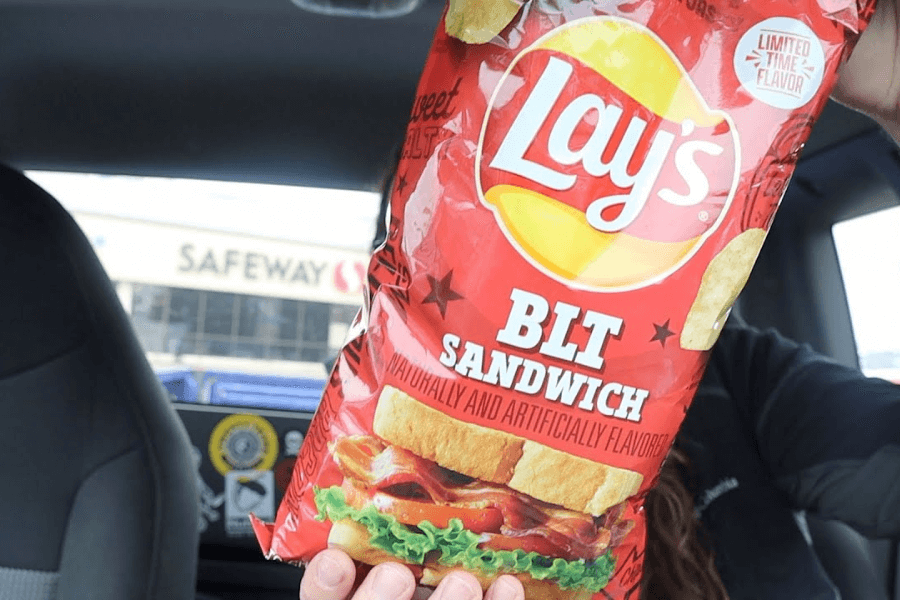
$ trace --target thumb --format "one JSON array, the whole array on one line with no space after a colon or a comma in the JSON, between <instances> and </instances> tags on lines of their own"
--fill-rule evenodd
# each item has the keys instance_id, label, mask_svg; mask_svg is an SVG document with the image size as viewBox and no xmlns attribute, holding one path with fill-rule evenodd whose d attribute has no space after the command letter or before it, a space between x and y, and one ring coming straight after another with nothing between
<instances>
[{"instance_id":1,"label":"thumb","mask_svg":"<svg viewBox=\"0 0 900 600\"><path fill-rule=\"evenodd\" d=\"M317 554L307 566L300 587L300 600L346 600L350 593L354 583L356 572L354 563L347 554L335 549L328 549Z\"/></svg>"}]
</instances>

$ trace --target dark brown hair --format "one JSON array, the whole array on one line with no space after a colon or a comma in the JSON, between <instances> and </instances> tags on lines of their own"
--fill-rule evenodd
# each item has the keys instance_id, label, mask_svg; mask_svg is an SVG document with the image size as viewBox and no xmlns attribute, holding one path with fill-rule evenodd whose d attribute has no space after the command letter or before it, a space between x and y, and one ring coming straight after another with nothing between
<instances>
[{"instance_id":1,"label":"dark brown hair","mask_svg":"<svg viewBox=\"0 0 900 600\"><path fill-rule=\"evenodd\" d=\"M645 510L648 531L641 600L729 600L714 563L713 553L701 538L700 525L695 515L693 498L684 483L689 468L687 457L674 446L662 469L656 486L649 492L645 502Z\"/></svg>"}]
</instances>

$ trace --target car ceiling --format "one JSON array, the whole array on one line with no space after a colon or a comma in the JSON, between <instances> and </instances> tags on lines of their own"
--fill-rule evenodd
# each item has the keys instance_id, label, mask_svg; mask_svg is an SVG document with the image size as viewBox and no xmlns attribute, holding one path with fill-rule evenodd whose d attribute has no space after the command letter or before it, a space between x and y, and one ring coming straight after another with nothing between
<instances>
[{"instance_id":1,"label":"car ceiling","mask_svg":"<svg viewBox=\"0 0 900 600\"><path fill-rule=\"evenodd\" d=\"M393 150L401 140L417 83L442 6L442 0L427 0L414 12L396 19L330 17L305 11L286 0L96 0L89 2L62 0L22 1L0 0L0 160L20 168L182 176L376 190ZM873 130L872 122L832 103L816 128L806 150L806 156Z\"/></svg>"}]
</instances>

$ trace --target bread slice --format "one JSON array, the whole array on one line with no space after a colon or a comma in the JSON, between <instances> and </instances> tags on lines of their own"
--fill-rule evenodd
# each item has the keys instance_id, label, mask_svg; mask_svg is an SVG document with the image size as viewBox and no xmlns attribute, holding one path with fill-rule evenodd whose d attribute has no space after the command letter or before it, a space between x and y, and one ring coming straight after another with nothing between
<instances>
[{"instance_id":1,"label":"bread slice","mask_svg":"<svg viewBox=\"0 0 900 600\"><path fill-rule=\"evenodd\" d=\"M328 538L328 547L337 548L342 550L355 560L373 566L385 562L399 562L398 557L370 544L371 535L365 526L350 519L343 519L333 523Z\"/></svg>"},{"instance_id":2,"label":"bread slice","mask_svg":"<svg viewBox=\"0 0 900 600\"><path fill-rule=\"evenodd\" d=\"M637 493L644 478L640 473L592 461L507 433L458 420L426 405L396 388L384 386L375 411L373 432L381 438L447 468L478 479L504 485L545 502L559 505L574 511L600 516L612 506Z\"/></svg>"},{"instance_id":3,"label":"bread slice","mask_svg":"<svg viewBox=\"0 0 900 600\"><path fill-rule=\"evenodd\" d=\"M510 434L455 419L422 403L396 388L385 386L378 401L373 424L374 433L390 443L401 447L445 467L477 479L504 485L513 477L513 468L521 457L524 440Z\"/></svg>"},{"instance_id":4,"label":"bread slice","mask_svg":"<svg viewBox=\"0 0 900 600\"><path fill-rule=\"evenodd\" d=\"M515 467L513 476L507 485L513 489L550 503L561 505L572 510L599 516L611 507L636 494L643 480L640 473L599 463L554 449L533 441L524 441L522 456Z\"/></svg>"},{"instance_id":5,"label":"bread slice","mask_svg":"<svg viewBox=\"0 0 900 600\"><path fill-rule=\"evenodd\" d=\"M398 562L398 558L379 548L371 546L369 533L365 526L348 519L333 523L328 540L328 546L341 549L354 559L367 564L374 565L386 562ZM589 591L582 589L562 590L553 581L536 580L527 574L512 574L523 583L527 600L588 600L593 595ZM461 567L449 567L426 560L420 584L435 587L447 574ZM489 577L475 572L471 572L479 582L483 590L487 590L496 577Z\"/></svg>"},{"instance_id":6,"label":"bread slice","mask_svg":"<svg viewBox=\"0 0 900 600\"><path fill-rule=\"evenodd\" d=\"M594 596L588 589L561 589L555 582L548 580L537 580L525 573L511 573L522 582L526 600L588 600ZM448 567L435 563L426 563L421 581L421 585L437 586L444 577L455 570L459 571L460 567ZM483 590L487 590L490 585L499 575L492 578L470 571L478 580Z\"/></svg>"}]
</instances>

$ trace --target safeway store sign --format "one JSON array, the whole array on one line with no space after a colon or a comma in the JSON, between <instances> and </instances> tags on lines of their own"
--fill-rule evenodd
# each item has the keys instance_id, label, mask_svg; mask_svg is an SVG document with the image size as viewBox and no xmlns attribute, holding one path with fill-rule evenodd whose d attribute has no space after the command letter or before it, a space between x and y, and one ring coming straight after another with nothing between
<instances>
[{"instance_id":1,"label":"safeway store sign","mask_svg":"<svg viewBox=\"0 0 900 600\"><path fill-rule=\"evenodd\" d=\"M289 241L277 240L113 217L76 213L74 217L91 242L110 278L117 281L216 291L344 304L360 304L368 256L362 252L307 245Z\"/></svg>"}]
</instances>

